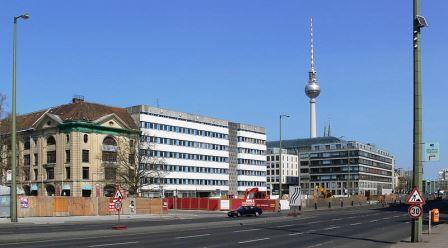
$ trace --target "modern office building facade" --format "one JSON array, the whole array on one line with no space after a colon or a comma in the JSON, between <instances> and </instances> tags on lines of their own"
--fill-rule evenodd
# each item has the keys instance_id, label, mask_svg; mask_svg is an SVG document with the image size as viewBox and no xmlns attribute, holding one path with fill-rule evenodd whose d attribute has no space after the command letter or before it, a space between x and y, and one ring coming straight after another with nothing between
<instances>
[{"instance_id":1,"label":"modern office building facade","mask_svg":"<svg viewBox=\"0 0 448 248\"><path fill-rule=\"evenodd\" d=\"M365 144L355 141L347 141L333 137L322 137L318 138L287 140L283 141L283 147L291 153L299 154L299 183L305 192L311 194L315 187L319 186L331 191L333 195L343 195L352 194L371 195L391 193L393 191L394 157L386 151L378 148L371 144ZM279 147L279 141L268 142L268 148Z\"/></svg>"},{"instance_id":2,"label":"modern office building facade","mask_svg":"<svg viewBox=\"0 0 448 248\"><path fill-rule=\"evenodd\" d=\"M266 138L265 129L260 127L192 114L142 105L127 108L136 122L140 124L142 147L148 150L151 155L162 160L167 172L158 184L151 184L143 187L142 191L150 194L161 190L167 196L175 195L180 196L204 196L241 195L246 189L258 187L260 191L266 191Z\"/></svg>"},{"instance_id":3,"label":"modern office building facade","mask_svg":"<svg viewBox=\"0 0 448 248\"><path fill-rule=\"evenodd\" d=\"M282 192L288 192L289 186L298 185L299 169L298 154L290 154L287 149L282 149L281 157L282 156L281 162L282 166L280 166L280 148L268 148L267 153L267 177L268 191L273 195L279 195L280 176L281 176Z\"/></svg>"}]
</instances>

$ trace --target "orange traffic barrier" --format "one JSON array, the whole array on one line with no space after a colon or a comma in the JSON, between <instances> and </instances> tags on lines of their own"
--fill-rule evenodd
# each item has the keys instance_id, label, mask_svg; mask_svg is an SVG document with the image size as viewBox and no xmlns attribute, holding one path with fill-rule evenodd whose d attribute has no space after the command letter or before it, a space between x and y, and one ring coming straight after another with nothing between
<instances>
[{"instance_id":1,"label":"orange traffic barrier","mask_svg":"<svg viewBox=\"0 0 448 248\"><path fill-rule=\"evenodd\" d=\"M431 221L434 223L438 223L439 221L439 210L437 209L433 209L431 212Z\"/></svg>"}]
</instances>

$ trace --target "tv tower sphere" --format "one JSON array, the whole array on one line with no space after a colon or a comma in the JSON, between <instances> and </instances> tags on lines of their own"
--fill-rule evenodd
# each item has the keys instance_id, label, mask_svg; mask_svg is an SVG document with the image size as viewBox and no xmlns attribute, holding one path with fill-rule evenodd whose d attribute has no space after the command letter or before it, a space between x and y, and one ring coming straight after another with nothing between
<instances>
[{"instance_id":1,"label":"tv tower sphere","mask_svg":"<svg viewBox=\"0 0 448 248\"><path fill-rule=\"evenodd\" d=\"M308 97L312 99L318 97L320 93L320 86L316 83L318 82L314 81L309 83L305 86L305 92Z\"/></svg>"}]
</instances>

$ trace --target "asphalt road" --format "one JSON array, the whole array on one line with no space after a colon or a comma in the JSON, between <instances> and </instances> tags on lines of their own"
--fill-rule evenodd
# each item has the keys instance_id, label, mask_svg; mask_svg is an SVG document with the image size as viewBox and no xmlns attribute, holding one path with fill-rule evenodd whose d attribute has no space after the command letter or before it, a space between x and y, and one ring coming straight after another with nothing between
<instances>
[{"instance_id":1,"label":"asphalt road","mask_svg":"<svg viewBox=\"0 0 448 248\"><path fill-rule=\"evenodd\" d=\"M407 205L385 208L375 208L361 207L310 212L298 217L289 217L282 214L270 214L260 217L235 218L217 217L211 217L195 219L184 219L157 221L153 220L135 220L124 222L130 228L125 231L116 231L110 230L114 222L88 223L70 223L49 225L17 224L0 226L0 247L132 247L249 247L371 247L387 247L406 238L410 235L411 224L407 212ZM448 201L439 201L427 204L425 209L437 207L441 210L441 219L447 219Z\"/></svg>"}]
</instances>

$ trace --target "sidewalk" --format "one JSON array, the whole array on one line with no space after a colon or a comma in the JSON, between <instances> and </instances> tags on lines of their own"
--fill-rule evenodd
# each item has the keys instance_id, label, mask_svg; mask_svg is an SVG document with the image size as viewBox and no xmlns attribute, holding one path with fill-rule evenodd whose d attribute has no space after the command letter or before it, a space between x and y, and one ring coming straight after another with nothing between
<instances>
[{"instance_id":1,"label":"sidewalk","mask_svg":"<svg viewBox=\"0 0 448 248\"><path fill-rule=\"evenodd\" d=\"M391 246L393 248L414 248L412 247L419 248L447 248L448 246L448 224L440 224L440 225L433 227L430 235L427 231L423 231L423 242L417 243L411 243L410 241L410 237L407 239L403 241Z\"/></svg>"}]
</instances>

